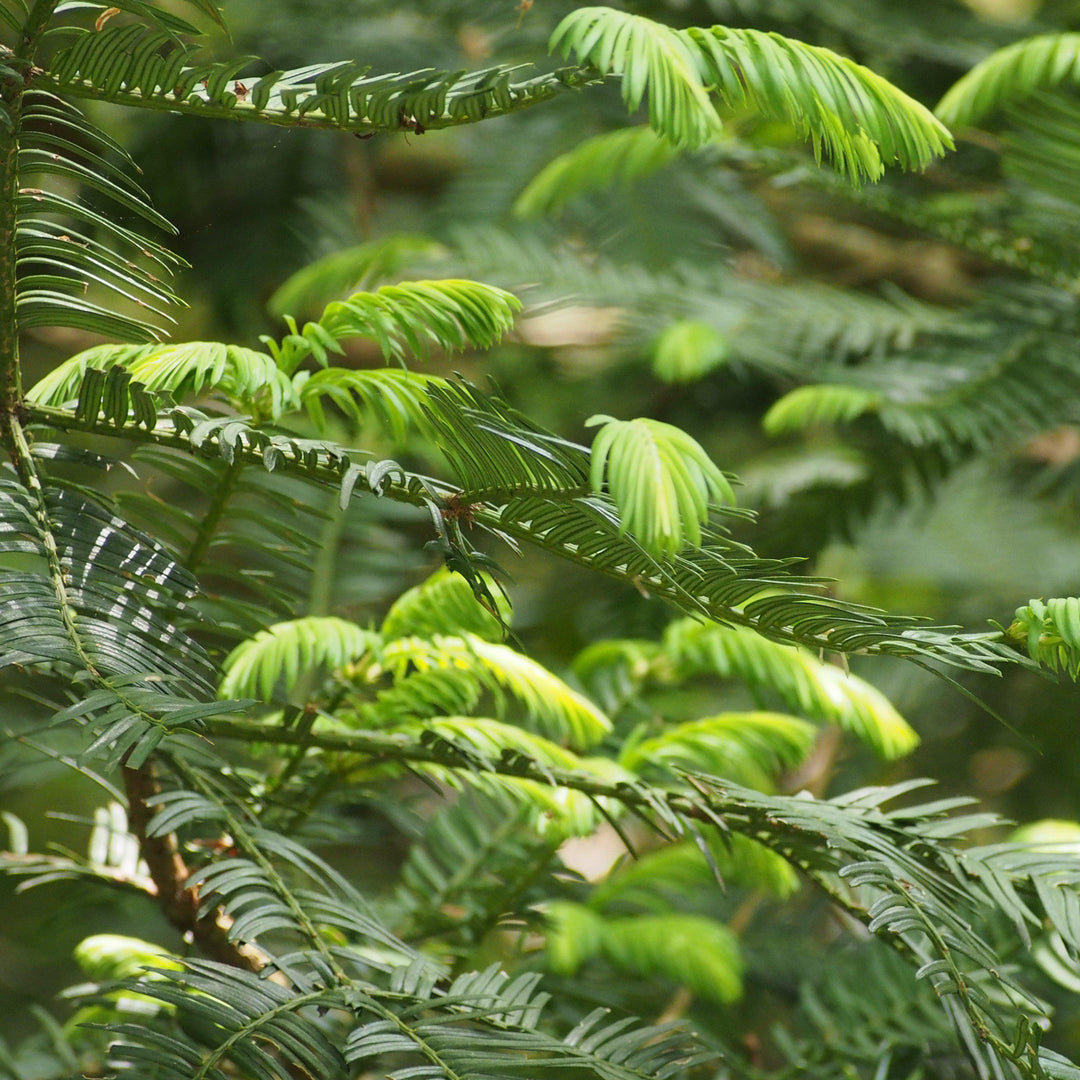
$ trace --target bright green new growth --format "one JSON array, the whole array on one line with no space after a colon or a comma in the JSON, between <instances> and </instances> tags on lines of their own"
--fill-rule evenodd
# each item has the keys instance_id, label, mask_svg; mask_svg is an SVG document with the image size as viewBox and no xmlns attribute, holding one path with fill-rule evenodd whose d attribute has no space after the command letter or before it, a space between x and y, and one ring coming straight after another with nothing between
<instances>
[{"instance_id":1,"label":"bright green new growth","mask_svg":"<svg viewBox=\"0 0 1080 1080\"><path fill-rule=\"evenodd\" d=\"M632 111L648 96L650 126L679 146L700 147L716 136L721 121L708 95L715 94L729 110L746 109L791 124L799 136L810 141L817 161L825 154L839 173L853 183L881 177L886 166L894 163L909 169L922 169L953 146L948 130L924 107L869 70L826 49L758 31L720 27L675 31L638 16L600 7L584 7L567 16L552 35L550 49L570 53L604 73L621 74L623 99Z\"/></svg>"},{"instance_id":2,"label":"bright green new growth","mask_svg":"<svg viewBox=\"0 0 1080 1080\"><path fill-rule=\"evenodd\" d=\"M819 659L805 650L771 642L743 628L711 625L683 618L670 624L665 633L663 646L680 676L707 674L745 680L756 692L777 694L789 710L816 721L836 725L872 746L883 758L894 759L910 753L918 743L918 736L884 694L860 677Z\"/></svg>"},{"instance_id":3,"label":"bright green new growth","mask_svg":"<svg viewBox=\"0 0 1080 1080\"><path fill-rule=\"evenodd\" d=\"M614 131L588 139L572 150L554 159L532 179L515 201L514 213L523 218L537 217L555 212L580 195L609 189L614 182L627 187L633 180L657 171L674 159L678 152L671 142L648 127L638 126Z\"/></svg>"},{"instance_id":4,"label":"bright green new growth","mask_svg":"<svg viewBox=\"0 0 1080 1080\"><path fill-rule=\"evenodd\" d=\"M219 688L219 696L225 699L257 696L269 701L279 680L287 691L293 688L301 675L323 665L340 668L370 652L377 640L374 635L340 618L332 616L310 616L274 625L260 632L252 639L237 646L223 661L224 677Z\"/></svg>"},{"instance_id":5,"label":"bright green new growth","mask_svg":"<svg viewBox=\"0 0 1080 1080\"><path fill-rule=\"evenodd\" d=\"M668 909L670 895L686 898L702 892L713 893L719 877L728 888L742 886L762 890L780 899L791 897L802 886L796 870L772 851L746 836L733 835L723 839L713 838L703 846L698 840L685 840L620 860L594 888L589 903L596 910L629 906L658 913Z\"/></svg>"},{"instance_id":6,"label":"bright green new growth","mask_svg":"<svg viewBox=\"0 0 1080 1080\"><path fill-rule=\"evenodd\" d=\"M819 424L846 423L875 408L880 403L880 395L876 392L854 387L833 384L799 387L780 398L769 409L762 421L764 430L771 435L781 435Z\"/></svg>"},{"instance_id":7,"label":"bright green new growth","mask_svg":"<svg viewBox=\"0 0 1080 1080\"><path fill-rule=\"evenodd\" d=\"M772 777L799 764L811 750L817 732L813 725L798 718L770 712L745 712L724 714L675 725L662 735L629 744L621 756L621 764L637 771L693 769L700 769L761 790L772 788Z\"/></svg>"},{"instance_id":8,"label":"bright green new growth","mask_svg":"<svg viewBox=\"0 0 1080 1080\"><path fill-rule=\"evenodd\" d=\"M965 74L944 96L935 110L938 117L953 130L959 130L978 123L1003 107L1020 102L1040 91L1076 83L1080 76L1080 34L1064 33L1034 37L1008 46L992 54Z\"/></svg>"},{"instance_id":9,"label":"bright green new growth","mask_svg":"<svg viewBox=\"0 0 1080 1080\"><path fill-rule=\"evenodd\" d=\"M678 384L696 381L723 364L728 359L729 347L723 335L711 324L693 320L680 320L669 325L660 335L653 346L652 369L663 382Z\"/></svg>"},{"instance_id":10,"label":"bright green new growth","mask_svg":"<svg viewBox=\"0 0 1080 1080\"><path fill-rule=\"evenodd\" d=\"M731 484L694 439L673 425L641 417L627 422L598 414L587 421L587 426L600 426L591 449L590 483L593 490L600 493L606 485L622 516L621 530L633 532L651 552L671 557L686 544L697 547L702 541L701 525L708 521L710 506L736 502Z\"/></svg>"},{"instance_id":11,"label":"bright green new growth","mask_svg":"<svg viewBox=\"0 0 1080 1080\"><path fill-rule=\"evenodd\" d=\"M509 601L492 579L487 581L498 606L501 623L478 602L472 590L462 576L441 568L422 582L401 594L390 607L379 630L386 639L402 638L408 636L431 637L437 634L447 635L466 634L492 642L501 642L504 636L503 626L510 624L512 613Z\"/></svg>"},{"instance_id":12,"label":"bright green new growth","mask_svg":"<svg viewBox=\"0 0 1080 1080\"><path fill-rule=\"evenodd\" d=\"M1080 678L1080 597L1065 597L1046 600L1033 599L1027 605L1017 609L1007 631L1009 637L1024 645L1032 659L1048 669L1063 671L1075 680Z\"/></svg>"},{"instance_id":13,"label":"bright green new growth","mask_svg":"<svg viewBox=\"0 0 1080 1080\"><path fill-rule=\"evenodd\" d=\"M183 965L172 952L155 943L119 934L98 934L85 939L75 948L75 959L90 978L103 982L131 978L139 975L149 968L178 971L183 969Z\"/></svg>"},{"instance_id":14,"label":"bright green new growth","mask_svg":"<svg viewBox=\"0 0 1080 1080\"><path fill-rule=\"evenodd\" d=\"M564 740L580 748L594 745L611 730L610 721L596 706L534 661L504 645L491 642L467 633L454 637L436 636L429 640L413 637L398 638L386 643L381 655L382 664L400 680L412 668L420 675L447 672L465 673L481 687L496 695L507 694L521 702L528 713L524 723L550 738Z\"/></svg>"},{"instance_id":15,"label":"bright green new growth","mask_svg":"<svg viewBox=\"0 0 1080 1080\"><path fill-rule=\"evenodd\" d=\"M952 138L942 124L923 106L871 71L829 50L760 31L714 27L710 31L693 28L682 33L699 47L707 80L715 80L716 92L730 109L749 108L766 116L790 122L800 136L810 140L816 160L825 154L840 174L855 184L863 178L879 179L888 164L920 170L953 147Z\"/></svg>"},{"instance_id":16,"label":"bright green new growth","mask_svg":"<svg viewBox=\"0 0 1080 1080\"><path fill-rule=\"evenodd\" d=\"M649 121L654 130L670 139L677 146L697 147L705 144L719 133L721 125L700 74L694 53L680 33L646 18L602 7L584 7L567 16L555 30L549 43L549 49L564 54L575 53L580 61L591 65L604 74L612 73L621 76L621 92L628 109L636 110L648 95Z\"/></svg>"},{"instance_id":17,"label":"bright green new growth","mask_svg":"<svg viewBox=\"0 0 1080 1080\"><path fill-rule=\"evenodd\" d=\"M573 975L586 962L596 956L603 957L628 977L672 976L704 1000L720 1004L730 1004L741 996L741 964L735 936L726 926L704 917L679 913L619 917L602 916L582 905L561 902L551 906L546 914L550 921L548 954L551 967L560 974Z\"/></svg>"},{"instance_id":18,"label":"bright green new growth","mask_svg":"<svg viewBox=\"0 0 1080 1080\"><path fill-rule=\"evenodd\" d=\"M89 348L58 365L26 394L29 401L59 408L77 399L87 371L121 367L146 391L168 393L175 401L217 390L236 410L276 420L302 406L321 430L326 430L326 399L360 424L373 413L399 444L411 428L427 428L428 389L437 379L404 369L406 355L424 359L433 347L445 351L490 347L511 329L521 301L506 291L469 280L404 282L328 304L321 318L298 327L293 319L285 317L290 332L279 342L264 336L267 352L213 342L194 342L160 345L106 345ZM385 359L401 362L402 369L360 370L329 365L331 356L345 356L341 342L361 336L377 343ZM322 368L314 372L300 368L310 357Z\"/></svg>"},{"instance_id":19,"label":"bright green new growth","mask_svg":"<svg viewBox=\"0 0 1080 1080\"><path fill-rule=\"evenodd\" d=\"M238 406L250 408L258 396L269 400L269 415L276 417L297 404L296 392L291 380L281 371L268 354L237 346L213 342L186 342L174 344L132 346L110 345L95 346L73 356L55 368L27 392L27 399L39 404L61 407L77 400L87 369L106 370L114 366L122 367L147 390L167 392L177 400L217 389Z\"/></svg>"},{"instance_id":20,"label":"bright green new growth","mask_svg":"<svg viewBox=\"0 0 1080 1080\"><path fill-rule=\"evenodd\" d=\"M388 614L380 634L334 616L310 616L273 625L238 645L223 661L224 677L217 692L222 699L256 697L267 703L289 698L300 684L324 667L345 693L339 707L365 727L387 730L419 720L433 730L450 715L470 713L489 697L500 717L520 709L516 722L523 728L580 749L593 746L612 730L610 721L596 705L535 661L501 643L502 627L484 610L462 578L441 571L400 598ZM487 752L499 734L511 737L517 729L485 720L483 732L460 716L456 720L465 727L455 733ZM483 632L484 637L465 629L470 621ZM514 742L502 742L497 749L514 748ZM393 685L381 686L388 674ZM568 767L567 758L555 762Z\"/></svg>"},{"instance_id":21,"label":"bright green new growth","mask_svg":"<svg viewBox=\"0 0 1080 1080\"><path fill-rule=\"evenodd\" d=\"M289 316L285 317L291 331L274 356L290 375L309 354L321 367L327 366L329 353L342 354L339 342L354 337L368 337L378 344L385 359L402 362L408 352L417 357L425 357L433 345L448 352L471 347L488 349L512 328L515 313L521 309L521 302L509 292L481 283L462 280L405 282L384 286L373 293L358 292L347 299L329 303L318 321L308 323L298 330Z\"/></svg>"}]
</instances>

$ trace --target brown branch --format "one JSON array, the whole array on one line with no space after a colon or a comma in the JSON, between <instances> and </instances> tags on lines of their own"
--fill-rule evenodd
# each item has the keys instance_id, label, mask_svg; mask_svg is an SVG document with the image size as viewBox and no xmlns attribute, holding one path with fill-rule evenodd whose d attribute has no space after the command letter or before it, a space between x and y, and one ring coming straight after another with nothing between
<instances>
[{"instance_id":1,"label":"brown branch","mask_svg":"<svg viewBox=\"0 0 1080 1080\"><path fill-rule=\"evenodd\" d=\"M269 957L255 946L230 940L228 932L233 920L219 907L199 918L199 898L195 889L187 886L189 871L179 850L175 835L150 836L147 831L161 788L149 762L137 768L124 767L122 771L128 802L128 821L157 890L157 901L169 922L211 959L257 973L267 964Z\"/></svg>"}]
</instances>

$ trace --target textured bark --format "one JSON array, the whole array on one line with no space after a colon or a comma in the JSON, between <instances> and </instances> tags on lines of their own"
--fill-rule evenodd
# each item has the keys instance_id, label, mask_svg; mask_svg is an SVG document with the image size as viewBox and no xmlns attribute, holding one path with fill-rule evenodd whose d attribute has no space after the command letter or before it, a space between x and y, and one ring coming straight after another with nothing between
<instances>
[{"instance_id":1,"label":"textured bark","mask_svg":"<svg viewBox=\"0 0 1080 1080\"><path fill-rule=\"evenodd\" d=\"M268 958L253 945L231 941L227 932L233 920L219 908L199 918L200 901L195 889L186 886L189 873L174 835L149 836L147 830L160 789L151 765L146 763L136 769L126 767L122 770L128 801L129 826L139 842L141 853L156 887L158 903L169 922L200 949L208 958L253 972L261 971Z\"/></svg>"}]
</instances>

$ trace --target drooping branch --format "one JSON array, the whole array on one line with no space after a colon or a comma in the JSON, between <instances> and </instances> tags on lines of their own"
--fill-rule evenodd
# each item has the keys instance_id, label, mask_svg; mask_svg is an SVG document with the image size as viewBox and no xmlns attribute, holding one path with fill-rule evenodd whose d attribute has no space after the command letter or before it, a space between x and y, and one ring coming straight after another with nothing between
<instances>
[{"instance_id":1,"label":"drooping branch","mask_svg":"<svg viewBox=\"0 0 1080 1080\"><path fill-rule=\"evenodd\" d=\"M266 746L300 746L367 756L378 762L423 763L531 780L546 786L564 787L595 798L610 799L630 809L657 816L659 821L670 825L678 818L686 818L727 829L738 820L742 831L775 837L786 832L788 840L811 841L806 850L819 852L820 868L835 869L835 857L820 845L820 833L809 834L776 818L767 805L771 798L719 780L696 796L683 792L622 781L615 781L585 772L563 770L520 756L487 757L443 738L416 738L405 734L368 731L321 733L218 717L207 722L206 729L211 736ZM813 868L805 858L797 864L805 871ZM752 793L753 803L743 797ZM726 788L737 794L726 795Z\"/></svg>"},{"instance_id":2,"label":"drooping branch","mask_svg":"<svg viewBox=\"0 0 1080 1080\"><path fill-rule=\"evenodd\" d=\"M1023 1021L1029 1008L1022 989L999 972L992 952L973 927L973 913L957 906L965 894L976 904L971 880L981 880L988 888L978 899L998 906L1019 923L1042 920L1029 906L1058 873L1073 873L1070 856L1055 867L1013 859L1009 845L962 853L950 842L968 830L995 823L984 815L949 819L946 815L966 800L952 800L896 811L882 806L918 784L863 791L857 801L765 795L718 778L688 775L683 790L664 789L632 779L616 782L599 775L551 767L518 754L505 753L497 759L429 733L419 738L374 732L313 733L233 720L215 720L207 726L215 736L264 745L300 745L371 757L378 762L429 763L458 773L518 778L546 787L561 787L625 807L664 832L685 833L694 821L748 837L769 848L809 876L841 908L909 957L931 982L974 1057L994 1066L1010 1061L1024 1077L1042 1076L1037 1038L1021 1023L1023 1035L1010 1042L1009 1019L988 1005L986 993L992 985L1012 996ZM1055 926L1063 925L1047 910Z\"/></svg>"},{"instance_id":3,"label":"drooping branch","mask_svg":"<svg viewBox=\"0 0 1080 1080\"><path fill-rule=\"evenodd\" d=\"M355 78L355 65L327 65L324 74L327 83L310 81L310 72L272 72L262 77L234 77L251 65L251 57L235 61L184 68L172 78L184 88L170 84L144 88L128 84L105 88L76 70L62 77L47 71L37 80L40 87L62 94L137 108L217 119L365 135L398 132L420 134L502 116L548 102L565 91L600 82L604 78L590 65L570 66L511 83L511 68L469 73L419 72L413 77L394 75L377 78ZM138 69L137 56L132 55L131 68ZM292 81L297 74L305 75L305 82Z\"/></svg>"},{"instance_id":4,"label":"drooping branch","mask_svg":"<svg viewBox=\"0 0 1080 1080\"><path fill-rule=\"evenodd\" d=\"M468 503L469 522L512 544L518 540L662 598L686 614L752 629L772 640L837 654L891 655L924 664L935 662L993 675L1002 664L1031 663L995 633L964 634L947 627L924 626L920 620L839 602L824 593L822 582L790 573L790 562L760 559L744 546L725 544L719 533L710 534L700 551L689 548L672 559L657 559L624 529L615 506L603 496L586 497L553 486L542 496L512 499L504 504ZM186 432L163 416L156 427L143 427L126 419L114 424L55 407L27 404L32 421L60 430L77 430L169 447L212 460L241 461L338 489L342 506L359 490L432 511L448 563L468 573L468 555L450 535L459 489L451 483L407 472L394 462L354 462L367 453L326 443L273 436L240 417L215 421L188 412L173 415L192 430Z\"/></svg>"}]
</instances>

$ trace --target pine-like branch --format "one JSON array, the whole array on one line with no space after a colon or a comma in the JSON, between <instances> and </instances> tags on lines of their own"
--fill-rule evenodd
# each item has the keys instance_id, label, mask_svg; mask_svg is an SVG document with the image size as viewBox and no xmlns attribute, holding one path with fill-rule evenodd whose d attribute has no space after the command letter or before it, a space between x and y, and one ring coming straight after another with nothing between
<instances>
[{"instance_id":1,"label":"pine-like branch","mask_svg":"<svg viewBox=\"0 0 1080 1080\"><path fill-rule=\"evenodd\" d=\"M312 65L290 71L274 70L258 75L247 74L252 65L267 67L249 55L219 62L197 62L194 47L178 43L167 30L152 30L136 24L95 30L70 29L76 41L53 57L48 70L35 74L37 87L78 97L108 101L125 106L213 118L363 134L378 132L422 132L477 122L545 103L568 89L586 86L598 78L593 70L571 67L515 81L518 67L503 66L473 72L425 70L402 74L372 75L355 62Z\"/></svg>"},{"instance_id":2,"label":"pine-like branch","mask_svg":"<svg viewBox=\"0 0 1080 1080\"><path fill-rule=\"evenodd\" d=\"M638 782L612 782L519 757L491 758L441 737L406 738L400 735L302 733L233 721L212 724L218 737L320 747L325 750L444 765L450 769L529 778L546 786L559 786L614 801L655 821L660 828L682 832L686 818L744 834L768 846L815 880L837 902L879 934L898 944L921 964L919 975L932 983L981 1068L1016 1068L1018 1076L1041 1077L1037 1040L1013 1039L1013 1021L999 1013L986 993L997 987L1017 996L1023 1017L1038 1006L997 969L997 957L974 930L966 904L989 903L1001 909L1018 927L1038 918L1041 909L1068 935L1078 901L1042 909L1041 895L1065 900L1064 894L1046 892L1051 882L1072 880L1075 857L1036 852L1027 857L1013 846L961 853L952 845L959 836L994 823L993 815L945 816L965 804L965 800L945 800L919 807L885 810L885 804L921 783L858 791L827 802L801 797L768 796L705 776L688 776L689 786L682 791L660 790ZM971 895L972 879L978 882L978 896Z\"/></svg>"},{"instance_id":3,"label":"pine-like branch","mask_svg":"<svg viewBox=\"0 0 1080 1080\"><path fill-rule=\"evenodd\" d=\"M468 492L470 520L504 539L528 543L662 597L686 614L755 630L776 641L828 652L884 654L994 674L1001 664L1022 662L1022 657L994 633L962 634L828 598L815 580L795 577L786 562L760 559L712 529L703 530L703 546L665 559L653 555L626 530L615 508L605 497L584 495L570 485L587 477L588 459L586 449L519 422L503 409L493 409L472 390L448 388L433 399L429 415L443 423L440 440L473 486L497 477L498 488ZM271 471L280 470L338 488L342 506L360 489L433 511L446 558L481 592L487 589L453 519L460 494L450 485L409 473L393 462L354 462L348 449L326 442L272 435L237 418L211 419L190 408L171 410L165 423L145 432L133 425L129 401L117 383L105 421L50 407L31 406L31 416L48 426L68 430L91 430L184 449L207 458L246 461ZM462 414L461 402L481 423L449 424L448 419ZM537 487L544 494L515 496L515 486Z\"/></svg>"}]
</instances>

